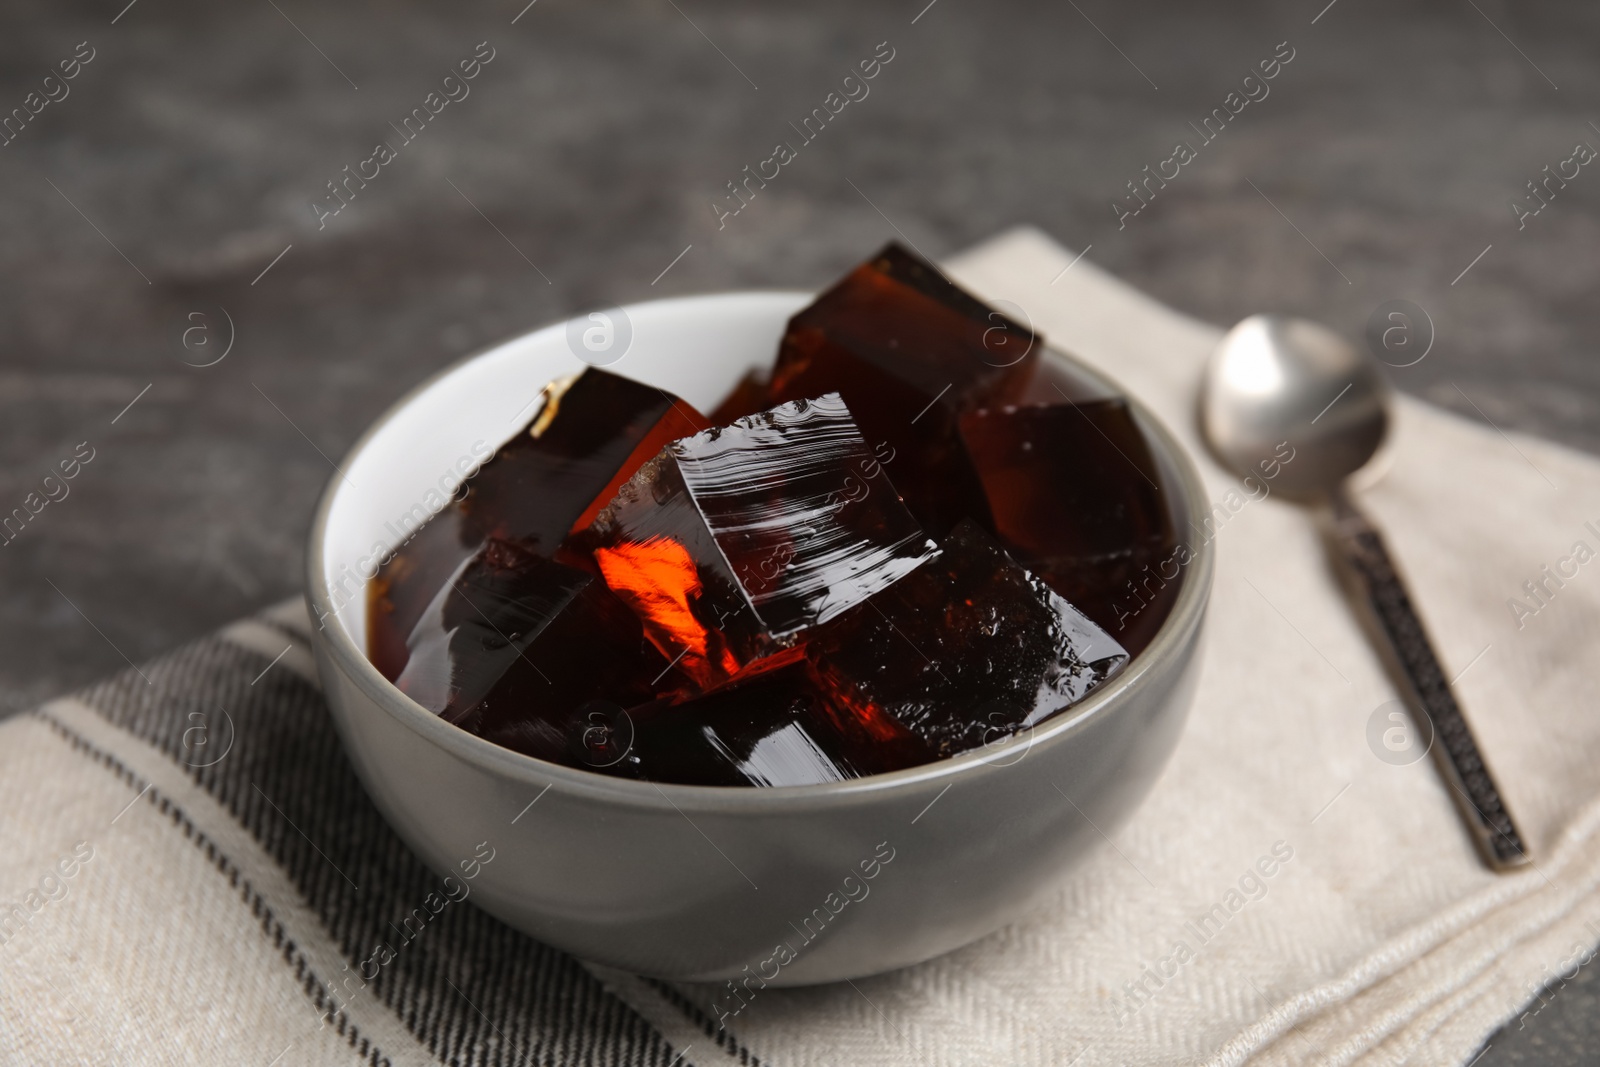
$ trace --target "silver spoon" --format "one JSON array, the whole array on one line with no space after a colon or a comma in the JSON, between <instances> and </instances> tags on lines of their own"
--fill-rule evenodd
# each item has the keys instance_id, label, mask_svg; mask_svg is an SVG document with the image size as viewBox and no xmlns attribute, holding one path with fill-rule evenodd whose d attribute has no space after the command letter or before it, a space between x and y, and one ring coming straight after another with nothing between
<instances>
[{"instance_id":1,"label":"silver spoon","mask_svg":"<svg viewBox=\"0 0 1600 1067\"><path fill-rule=\"evenodd\" d=\"M1528 863L1525 845L1484 762L1426 632L1376 527L1349 499L1345 481L1369 462L1387 435L1389 389L1373 360L1335 333L1313 322L1276 315L1255 315L1240 322L1220 341L1206 369L1201 400L1202 431L1213 451L1234 471L1258 477L1277 464L1274 490L1325 506L1331 519L1332 540L1396 671L1433 726L1435 758L1447 782L1454 787L1458 809L1491 868L1504 871ZM1274 451L1286 440L1294 449L1292 462L1282 463Z\"/></svg>"}]
</instances>

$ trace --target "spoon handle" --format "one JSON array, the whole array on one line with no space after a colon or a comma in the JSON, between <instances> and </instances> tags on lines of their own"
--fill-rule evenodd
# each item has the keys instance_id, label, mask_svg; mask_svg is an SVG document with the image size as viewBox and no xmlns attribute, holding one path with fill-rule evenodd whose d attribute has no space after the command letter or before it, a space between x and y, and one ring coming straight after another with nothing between
<instances>
[{"instance_id":1,"label":"spoon handle","mask_svg":"<svg viewBox=\"0 0 1600 1067\"><path fill-rule=\"evenodd\" d=\"M1356 577L1370 609L1416 701L1431 721L1435 743L1433 751L1442 774L1454 789L1459 810L1491 868L1505 871L1528 863L1527 848L1508 811L1452 691L1424 627L1377 528L1341 491L1333 499L1334 535L1347 564Z\"/></svg>"}]
</instances>

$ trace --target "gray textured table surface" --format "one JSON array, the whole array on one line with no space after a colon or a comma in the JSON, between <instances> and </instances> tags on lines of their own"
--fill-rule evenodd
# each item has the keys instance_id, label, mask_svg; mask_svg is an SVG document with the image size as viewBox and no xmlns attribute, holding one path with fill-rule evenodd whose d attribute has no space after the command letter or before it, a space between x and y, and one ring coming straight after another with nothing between
<instances>
[{"instance_id":1,"label":"gray textured table surface","mask_svg":"<svg viewBox=\"0 0 1600 1067\"><path fill-rule=\"evenodd\" d=\"M1397 386L1478 419L1600 449L1598 174L1586 168L1521 228L1507 202L1584 140L1600 146L1600 8L1575 2L1380 2L980 4L967 0L736 5L699 0L588 5L548 0L440 8L367 2L333 10L297 0L220 5L106 2L10 5L0 37L0 106L15 107L86 40L93 57L0 153L1 503L8 512L82 441L94 449L93 462L0 553L0 710L16 710L195 636L299 587L302 531L331 465L366 423L426 373L482 345L596 304L733 287L819 285L897 231L937 257L1019 222L1033 222L1176 307L1221 324L1262 309L1308 314L1356 336L1379 303L1407 297L1429 310L1438 341L1424 362L1392 374ZM1478 1064L1576 1063L1600 1057L1600 998L1587 971L1494 1039ZM895 57L870 88L720 232L710 204L884 40ZM1270 89L1120 230L1110 204L1284 40L1295 54ZM347 164L353 168L482 40L495 51L464 99L450 104L335 216L318 220L311 206ZM198 370L227 340L222 307L235 325L228 358Z\"/></svg>"}]
</instances>

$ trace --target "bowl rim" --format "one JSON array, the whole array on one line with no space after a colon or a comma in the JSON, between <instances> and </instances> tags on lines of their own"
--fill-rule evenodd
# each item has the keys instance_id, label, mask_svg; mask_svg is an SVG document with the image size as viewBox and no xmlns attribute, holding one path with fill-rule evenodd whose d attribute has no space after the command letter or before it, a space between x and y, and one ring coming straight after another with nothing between
<instances>
[{"instance_id":1,"label":"bowl rim","mask_svg":"<svg viewBox=\"0 0 1600 1067\"><path fill-rule=\"evenodd\" d=\"M835 783L776 787L707 786L634 780L546 761L495 744L447 722L415 703L379 672L338 619L322 577L328 520L343 479L331 474L320 497L307 536L306 593L319 665L329 663L393 720L457 758L487 772L538 789L561 786L561 791L625 807L730 814L786 813L853 803L866 795L889 794L923 797L928 785L953 785L957 779L1007 767L1045 747L1061 744L1091 721L1135 702L1129 695L1147 687L1156 664L1177 653L1201 620L1211 591L1215 551L1211 540L1184 540L1191 554L1175 604L1151 641L1124 669L1065 713L1036 728L1022 745L977 749L952 758ZM1208 508L1203 481L1186 449L1155 415L1109 376L1065 352L1047 347L1041 355L1062 361L1125 399L1143 428L1151 435L1176 477L1178 494L1192 519ZM449 363L410 388L367 427L344 454L338 470L346 470L390 421L440 382L468 364L544 334L564 331L568 318L502 340ZM622 309L632 315L642 309L674 305L709 305L755 298L815 299L816 291L753 289L684 295L630 303ZM999 756L1024 747L1023 755L1007 764ZM334 688L324 680L325 694Z\"/></svg>"}]
</instances>

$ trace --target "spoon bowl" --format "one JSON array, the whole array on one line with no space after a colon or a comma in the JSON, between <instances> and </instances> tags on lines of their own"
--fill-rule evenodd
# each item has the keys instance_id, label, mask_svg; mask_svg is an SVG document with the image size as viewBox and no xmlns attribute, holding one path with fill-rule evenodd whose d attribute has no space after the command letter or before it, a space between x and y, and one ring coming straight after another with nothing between
<instances>
[{"instance_id":1,"label":"spoon bowl","mask_svg":"<svg viewBox=\"0 0 1600 1067\"><path fill-rule=\"evenodd\" d=\"M1259 474L1285 441L1294 449L1292 462L1282 464L1273 489L1299 498L1326 496L1374 456L1387 434L1389 388L1374 360L1334 332L1312 321L1262 313L1242 320L1225 336L1214 352L1205 375L1201 404L1202 432L1220 461L1240 474Z\"/></svg>"}]
</instances>

